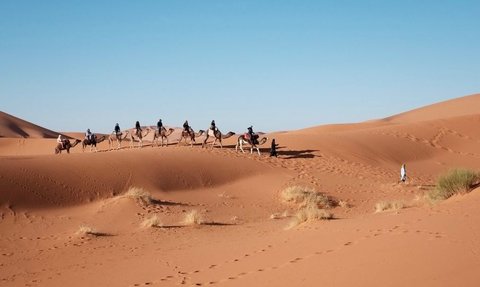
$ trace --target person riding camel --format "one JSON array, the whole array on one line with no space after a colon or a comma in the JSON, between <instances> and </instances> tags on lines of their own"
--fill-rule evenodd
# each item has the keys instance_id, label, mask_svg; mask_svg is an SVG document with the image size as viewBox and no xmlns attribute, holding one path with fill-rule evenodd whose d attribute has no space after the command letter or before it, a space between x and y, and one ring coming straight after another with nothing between
<instances>
[{"instance_id":1,"label":"person riding camel","mask_svg":"<svg viewBox=\"0 0 480 287\"><path fill-rule=\"evenodd\" d=\"M87 129L85 136L85 138L89 141L91 141L93 137L93 135L90 130L91 129Z\"/></svg>"},{"instance_id":2,"label":"person riding camel","mask_svg":"<svg viewBox=\"0 0 480 287\"><path fill-rule=\"evenodd\" d=\"M186 120L183 125L184 131L186 131L188 134L190 131L190 127L188 121L189 120Z\"/></svg>"},{"instance_id":3,"label":"person riding camel","mask_svg":"<svg viewBox=\"0 0 480 287\"><path fill-rule=\"evenodd\" d=\"M162 127L163 129L163 124L161 119L159 119L159 121L157 123L157 128L160 134Z\"/></svg>"},{"instance_id":4,"label":"person riding camel","mask_svg":"<svg viewBox=\"0 0 480 287\"><path fill-rule=\"evenodd\" d=\"M136 133L137 135L142 132L142 129L141 129L139 121L136 121L135 127L136 129Z\"/></svg>"},{"instance_id":5,"label":"person riding camel","mask_svg":"<svg viewBox=\"0 0 480 287\"><path fill-rule=\"evenodd\" d=\"M212 130L215 134L216 130L216 127L215 120L213 120L211 121L210 130Z\"/></svg>"},{"instance_id":6,"label":"person riding camel","mask_svg":"<svg viewBox=\"0 0 480 287\"><path fill-rule=\"evenodd\" d=\"M118 123L116 123L114 130L114 131L117 136L121 135L121 134L120 130L121 131L120 127Z\"/></svg>"},{"instance_id":7,"label":"person riding camel","mask_svg":"<svg viewBox=\"0 0 480 287\"><path fill-rule=\"evenodd\" d=\"M253 126L251 126L247 128L248 130L248 134L250 139L253 144L258 144L258 143L256 135L253 131Z\"/></svg>"},{"instance_id":8,"label":"person riding camel","mask_svg":"<svg viewBox=\"0 0 480 287\"><path fill-rule=\"evenodd\" d=\"M61 144L61 146L64 150L65 148L65 141L60 134L57 139L57 143Z\"/></svg>"}]
</instances>

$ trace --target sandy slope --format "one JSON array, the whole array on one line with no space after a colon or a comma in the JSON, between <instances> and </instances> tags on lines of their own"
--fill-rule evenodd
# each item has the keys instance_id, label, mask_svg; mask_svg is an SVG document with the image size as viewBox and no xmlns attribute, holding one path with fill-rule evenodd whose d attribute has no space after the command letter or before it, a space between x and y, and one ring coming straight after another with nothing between
<instances>
[{"instance_id":1,"label":"sandy slope","mask_svg":"<svg viewBox=\"0 0 480 287\"><path fill-rule=\"evenodd\" d=\"M21 119L8 114L4 112L0 111L0 138L56 138L58 135L58 133L39 126Z\"/></svg>"},{"instance_id":2,"label":"sandy slope","mask_svg":"<svg viewBox=\"0 0 480 287\"><path fill-rule=\"evenodd\" d=\"M439 174L453 167L479 168L480 130L475 128L480 121L480 114L470 107L480 105L480 96L474 95L415 110L386 119L357 124L324 126L266 135L280 144L279 159L266 156L269 142L262 148L263 156L238 153L233 149L237 135L225 140L223 149L203 149L198 145L192 148L185 146L151 147L148 135L142 148L124 148L108 152L108 142L99 143L99 152L82 151L81 147L74 148L71 154L53 155L54 139L0 139L0 248L0 282L6 286L82 286L91 285L130 286L207 286L454 286L477 286L480 275L476 271L480 265L480 211L480 189L433 206L418 198L430 189ZM337 200L347 202L349 206L332 208L336 220L310 222L285 230L298 206L282 202L280 192L290 185L307 185ZM408 208L392 212L374 213L374 205L381 200L402 200ZM156 200L147 203L122 196L132 185L144 188ZM205 219L206 225L186 226L182 221L190 210L197 210ZM164 228L142 228L141 223L155 214L163 222ZM409 184L397 184L401 162L407 164ZM96 228L102 236L76 235L80 225ZM288 216L273 220L270 215L284 213ZM177 130L170 140L174 143L180 134Z\"/></svg>"}]
</instances>

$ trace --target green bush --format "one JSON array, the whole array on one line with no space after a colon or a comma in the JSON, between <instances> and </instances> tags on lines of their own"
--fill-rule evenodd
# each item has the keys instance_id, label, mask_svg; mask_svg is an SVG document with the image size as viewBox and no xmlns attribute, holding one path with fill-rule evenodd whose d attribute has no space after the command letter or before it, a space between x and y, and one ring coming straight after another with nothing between
<instances>
[{"instance_id":1,"label":"green bush","mask_svg":"<svg viewBox=\"0 0 480 287\"><path fill-rule=\"evenodd\" d=\"M480 177L479 173L474 171L463 169L453 169L444 175L440 176L437 181L436 188L429 193L429 197L434 200L441 200L446 199L458 193L465 193L470 191L479 183Z\"/></svg>"}]
</instances>

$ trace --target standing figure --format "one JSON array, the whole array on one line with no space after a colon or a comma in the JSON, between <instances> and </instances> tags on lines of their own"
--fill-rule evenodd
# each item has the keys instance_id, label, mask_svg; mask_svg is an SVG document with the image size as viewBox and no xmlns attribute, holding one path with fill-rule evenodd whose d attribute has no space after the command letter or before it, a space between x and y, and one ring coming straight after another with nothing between
<instances>
[{"instance_id":1,"label":"standing figure","mask_svg":"<svg viewBox=\"0 0 480 287\"><path fill-rule=\"evenodd\" d=\"M271 145L270 156L271 157L273 156L278 157L277 151L276 150L276 146L277 148L278 144L276 144L275 139L272 139Z\"/></svg>"},{"instance_id":2,"label":"standing figure","mask_svg":"<svg viewBox=\"0 0 480 287\"><path fill-rule=\"evenodd\" d=\"M403 182L405 182L407 178L406 169L406 165L404 164L402 164L400 172L400 180Z\"/></svg>"}]
</instances>

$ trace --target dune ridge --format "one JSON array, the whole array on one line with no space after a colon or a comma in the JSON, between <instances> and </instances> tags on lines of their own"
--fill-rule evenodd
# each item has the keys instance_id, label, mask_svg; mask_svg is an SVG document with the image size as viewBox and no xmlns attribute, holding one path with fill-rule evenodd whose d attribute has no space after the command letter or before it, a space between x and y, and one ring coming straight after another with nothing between
<instances>
[{"instance_id":1,"label":"dune ridge","mask_svg":"<svg viewBox=\"0 0 480 287\"><path fill-rule=\"evenodd\" d=\"M56 138L59 133L45 128L24 120L11 115L4 112L0 111L0 138Z\"/></svg>"}]
</instances>

